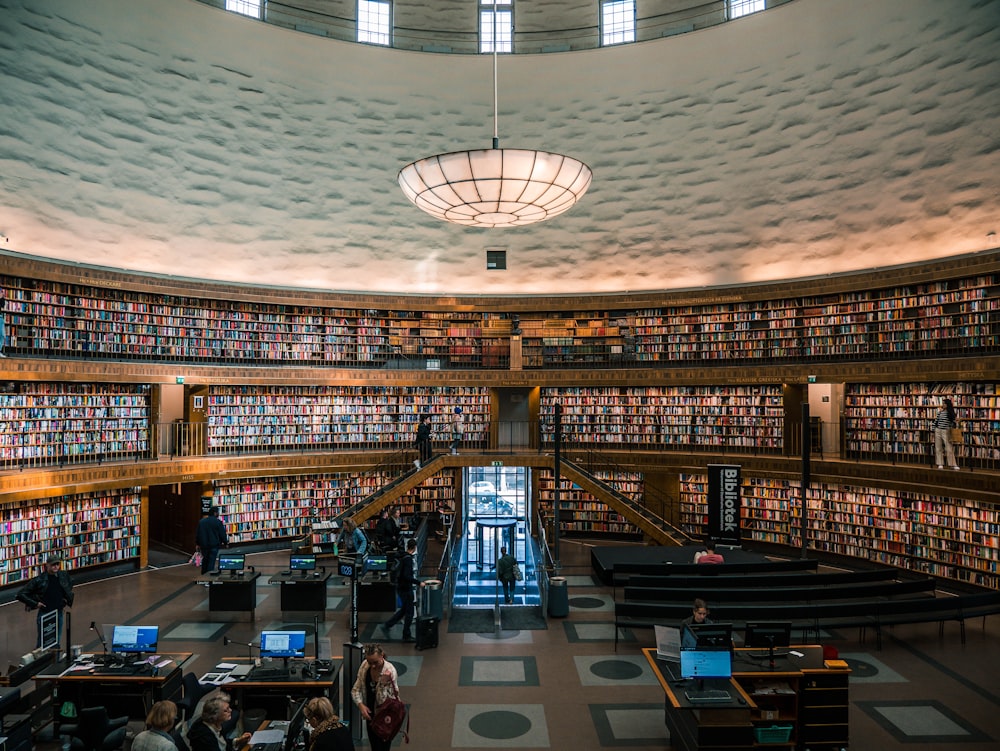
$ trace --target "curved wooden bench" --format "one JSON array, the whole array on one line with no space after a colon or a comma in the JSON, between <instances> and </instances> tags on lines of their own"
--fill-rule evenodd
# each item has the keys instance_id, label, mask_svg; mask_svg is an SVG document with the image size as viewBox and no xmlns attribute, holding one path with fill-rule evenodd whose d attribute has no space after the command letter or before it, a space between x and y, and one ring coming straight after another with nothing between
<instances>
[{"instance_id":1,"label":"curved wooden bench","mask_svg":"<svg viewBox=\"0 0 1000 751\"><path fill-rule=\"evenodd\" d=\"M757 573L776 573L798 571L817 571L819 562L815 559L784 559L773 561L759 561L739 563L707 564L683 563L634 563L626 562L616 563L612 570L612 581L614 585L626 583L629 576L635 574L665 576L702 576L735 575Z\"/></svg>"},{"instance_id":2,"label":"curved wooden bench","mask_svg":"<svg viewBox=\"0 0 1000 751\"><path fill-rule=\"evenodd\" d=\"M797 572L778 572L766 574L749 574L681 577L680 576L630 575L627 586L695 589L711 590L716 588L743 587L825 586L835 584L859 584L867 582L888 581L896 579L899 575L899 569L891 567L853 571L840 571L825 573Z\"/></svg>"},{"instance_id":3,"label":"curved wooden bench","mask_svg":"<svg viewBox=\"0 0 1000 751\"><path fill-rule=\"evenodd\" d=\"M856 600L880 598L894 598L932 593L936 588L936 582L929 577L921 579L900 580L854 584L839 584L804 586L784 586L778 581L767 587L710 588L700 593L702 597L710 601L710 607L717 610L735 603L767 603L796 601L805 604L818 601L835 600ZM689 604L696 591L686 588L638 587L629 585L623 589L625 602L637 601L675 603L687 600Z\"/></svg>"}]
</instances>

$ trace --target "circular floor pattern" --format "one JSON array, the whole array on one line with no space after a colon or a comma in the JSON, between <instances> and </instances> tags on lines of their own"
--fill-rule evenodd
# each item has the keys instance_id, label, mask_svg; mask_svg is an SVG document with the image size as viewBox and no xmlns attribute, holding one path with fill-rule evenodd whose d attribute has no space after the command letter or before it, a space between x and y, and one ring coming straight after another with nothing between
<instances>
[{"instance_id":1,"label":"circular floor pattern","mask_svg":"<svg viewBox=\"0 0 1000 751\"><path fill-rule=\"evenodd\" d=\"M569 599L569 604L576 608L589 609L602 607L605 603L603 600L591 597L574 597Z\"/></svg>"},{"instance_id":2,"label":"circular floor pattern","mask_svg":"<svg viewBox=\"0 0 1000 751\"><path fill-rule=\"evenodd\" d=\"M521 634L521 630L502 630L499 632L494 631L476 634L477 636L483 639L498 640L504 640L514 638Z\"/></svg>"},{"instance_id":3,"label":"circular floor pattern","mask_svg":"<svg viewBox=\"0 0 1000 751\"><path fill-rule=\"evenodd\" d=\"M877 667L869 663L854 659L848 658L844 658L852 672L852 677L857 678L870 678L876 676L879 671Z\"/></svg>"},{"instance_id":4,"label":"circular floor pattern","mask_svg":"<svg viewBox=\"0 0 1000 751\"><path fill-rule=\"evenodd\" d=\"M634 663L620 660L605 660L593 663L590 667L591 673L603 679L622 680L627 680L634 679L642 675L642 668Z\"/></svg>"},{"instance_id":5,"label":"circular floor pattern","mask_svg":"<svg viewBox=\"0 0 1000 751\"><path fill-rule=\"evenodd\" d=\"M532 724L529 718L519 713L508 711L499 710L480 713L469 720L469 729L481 737L497 740L508 740L522 736L531 730Z\"/></svg>"}]
</instances>

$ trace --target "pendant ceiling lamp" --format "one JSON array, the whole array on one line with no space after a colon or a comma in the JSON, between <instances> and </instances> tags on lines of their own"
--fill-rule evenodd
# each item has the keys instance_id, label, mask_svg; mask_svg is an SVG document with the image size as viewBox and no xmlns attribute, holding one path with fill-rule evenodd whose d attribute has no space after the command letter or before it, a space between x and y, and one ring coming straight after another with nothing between
<instances>
[{"instance_id":1,"label":"pendant ceiling lamp","mask_svg":"<svg viewBox=\"0 0 1000 751\"><path fill-rule=\"evenodd\" d=\"M567 211L585 194L592 180L592 172L586 164L574 158L550 152L525 149L500 149L498 134L498 94L497 63L498 55L497 8L494 2L493 23L493 62L494 124L492 148L439 154L410 163L399 171L397 180L406 198L426 213L454 224L486 228L520 226L542 221Z\"/></svg>"}]
</instances>

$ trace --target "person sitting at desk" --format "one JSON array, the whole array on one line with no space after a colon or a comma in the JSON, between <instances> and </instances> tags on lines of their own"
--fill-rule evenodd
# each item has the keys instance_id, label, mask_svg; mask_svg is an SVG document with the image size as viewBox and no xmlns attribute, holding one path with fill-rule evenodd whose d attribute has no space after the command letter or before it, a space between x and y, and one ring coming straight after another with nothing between
<instances>
[{"instance_id":1,"label":"person sitting at desk","mask_svg":"<svg viewBox=\"0 0 1000 751\"><path fill-rule=\"evenodd\" d=\"M235 739L227 737L222 732L223 724L231 718L232 711L228 697L220 695L212 698L205 702L200 718L193 723L188 731L186 739L191 751L234 751L241 748L247 744L251 737L251 732L245 732Z\"/></svg>"},{"instance_id":2,"label":"person sitting at desk","mask_svg":"<svg viewBox=\"0 0 1000 751\"><path fill-rule=\"evenodd\" d=\"M681 632L681 648L694 648L696 644L694 636L690 630L686 628L688 625L711 624L712 620L708 616L710 612L707 605L706 601L700 598L695 598L693 605L692 615L682 620L680 628Z\"/></svg>"},{"instance_id":3,"label":"person sitting at desk","mask_svg":"<svg viewBox=\"0 0 1000 751\"><path fill-rule=\"evenodd\" d=\"M172 729L176 723L178 716L177 706L173 701L165 700L154 703L146 717L146 729L136 735L131 745L132 751L177 751L177 746L171 734Z\"/></svg>"},{"instance_id":4,"label":"person sitting at desk","mask_svg":"<svg viewBox=\"0 0 1000 751\"><path fill-rule=\"evenodd\" d=\"M715 564L719 564L724 563L724 556L715 552L715 543L710 540L705 545L705 552L696 553L694 559L694 563Z\"/></svg>"},{"instance_id":5,"label":"person sitting at desk","mask_svg":"<svg viewBox=\"0 0 1000 751\"><path fill-rule=\"evenodd\" d=\"M304 716L311 729L308 751L354 751L353 739L347 725L337 716L329 699L325 697L314 697L308 701L304 709Z\"/></svg>"}]
</instances>

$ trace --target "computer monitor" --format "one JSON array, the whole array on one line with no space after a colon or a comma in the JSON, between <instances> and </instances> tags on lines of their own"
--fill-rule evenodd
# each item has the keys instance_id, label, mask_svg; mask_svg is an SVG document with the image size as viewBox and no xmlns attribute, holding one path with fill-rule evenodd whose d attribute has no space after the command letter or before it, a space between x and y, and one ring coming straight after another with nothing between
<instances>
[{"instance_id":1,"label":"computer monitor","mask_svg":"<svg viewBox=\"0 0 1000 751\"><path fill-rule=\"evenodd\" d=\"M694 623L685 625L682 635L682 648L722 648L731 649L733 641L733 627L731 623Z\"/></svg>"},{"instance_id":2,"label":"computer monitor","mask_svg":"<svg viewBox=\"0 0 1000 751\"><path fill-rule=\"evenodd\" d=\"M744 638L744 646L748 647L768 650L768 656L773 668L776 647L789 647L791 642L791 633L792 627L791 623L781 622L777 623L746 623Z\"/></svg>"},{"instance_id":3,"label":"computer monitor","mask_svg":"<svg viewBox=\"0 0 1000 751\"><path fill-rule=\"evenodd\" d=\"M245 554L241 553L220 553L218 557L218 567L219 571L228 571L232 572L243 571L245 568Z\"/></svg>"},{"instance_id":4,"label":"computer monitor","mask_svg":"<svg viewBox=\"0 0 1000 751\"><path fill-rule=\"evenodd\" d=\"M317 568L317 557L313 554L293 554L290 556L289 569L293 572L299 572L303 577L306 572L313 571Z\"/></svg>"},{"instance_id":5,"label":"computer monitor","mask_svg":"<svg viewBox=\"0 0 1000 751\"><path fill-rule=\"evenodd\" d=\"M262 631L260 638L260 657L283 658L305 658L306 631L301 631Z\"/></svg>"},{"instance_id":6,"label":"computer monitor","mask_svg":"<svg viewBox=\"0 0 1000 751\"><path fill-rule=\"evenodd\" d=\"M111 652L115 654L149 654L157 652L159 626L139 626L117 625L113 629L111 641Z\"/></svg>"},{"instance_id":7,"label":"computer monitor","mask_svg":"<svg viewBox=\"0 0 1000 751\"><path fill-rule=\"evenodd\" d=\"M286 734L282 751L294 751L305 726L305 718L304 709L308 699L299 702L292 714L290 718Z\"/></svg>"},{"instance_id":8,"label":"computer monitor","mask_svg":"<svg viewBox=\"0 0 1000 751\"><path fill-rule=\"evenodd\" d=\"M707 649L698 648L694 649L682 649L680 653L680 674L683 679L727 679L732 677L732 653L729 649L721 648L711 648Z\"/></svg>"},{"instance_id":9,"label":"computer monitor","mask_svg":"<svg viewBox=\"0 0 1000 751\"><path fill-rule=\"evenodd\" d=\"M388 571L388 557L384 555L370 555L365 559L364 572L373 572L380 573Z\"/></svg>"}]
</instances>

